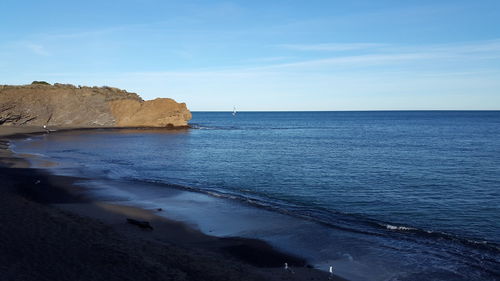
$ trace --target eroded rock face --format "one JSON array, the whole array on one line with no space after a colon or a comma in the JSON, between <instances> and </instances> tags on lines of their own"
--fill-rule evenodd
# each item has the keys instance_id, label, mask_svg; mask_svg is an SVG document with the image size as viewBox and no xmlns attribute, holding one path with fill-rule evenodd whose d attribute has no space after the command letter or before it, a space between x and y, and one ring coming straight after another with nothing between
<instances>
[{"instance_id":1,"label":"eroded rock face","mask_svg":"<svg viewBox=\"0 0 500 281\"><path fill-rule=\"evenodd\" d=\"M191 114L184 103L176 103L173 99L163 98L158 98L158 99L142 102L135 100L127 99L115 100L109 102L112 114L116 119L116 126L125 127L134 127L153 122L159 127L172 126L185 126L187 121L191 119Z\"/></svg>"},{"instance_id":2,"label":"eroded rock face","mask_svg":"<svg viewBox=\"0 0 500 281\"><path fill-rule=\"evenodd\" d=\"M187 122L191 119L191 114L184 103L178 103L171 99L157 99L149 101L143 101L137 94L110 87L76 87L72 85L55 84L51 85L0 86L0 125L21 126L41 126L45 125L55 127L150 127L187 126Z\"/></svg>"}]
</instances>

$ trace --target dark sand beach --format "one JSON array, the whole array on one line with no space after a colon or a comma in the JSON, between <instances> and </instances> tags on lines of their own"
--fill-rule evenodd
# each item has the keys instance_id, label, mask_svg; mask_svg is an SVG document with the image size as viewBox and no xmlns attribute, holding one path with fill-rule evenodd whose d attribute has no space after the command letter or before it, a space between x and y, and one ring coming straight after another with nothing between
<instances>
[{"instance_id":1,"label":"dark sand beach","mask_svg":"<svg viewBox=\"0 0 500 281\"><path fill-rule=\"evenodd\" d=\"M236 237L220 238L207 235L182 223L154 214L160 210L148 210L93 201L85 196L85 187L73 185L77 178L51 175L43 170L30 168L29 162L21 155L17 155L8 150L8 139L26 137L30 134L41 133L39 129L0 128L0 228L0 280L283 280L344 280L307 266L307 261L276 250L263 241ZM149 222L154 230L144 229L127 222L127 218ZM291 266L293 273L282 268L285 261Z\"/></svg>"}]
</instances>

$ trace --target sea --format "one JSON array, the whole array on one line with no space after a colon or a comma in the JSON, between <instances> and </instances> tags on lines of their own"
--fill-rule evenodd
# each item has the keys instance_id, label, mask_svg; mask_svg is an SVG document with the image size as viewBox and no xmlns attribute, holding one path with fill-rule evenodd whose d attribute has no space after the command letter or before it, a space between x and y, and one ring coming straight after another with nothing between
<instances>
[{"instance_id":1,"label":"sea","mask_svg":"<svg viewBox=\"0 0 500 281\"><path fill-rule=\"evenodd\" d=\"M335 273L350 280L500 280L500 111L375 111L341 112L238 112L235 116L230 112L194 112L188 129L168 130L146 129L68 131L46 134L12 142L12 149L19 153L31 154L33 165L47 169L54 173L85 178L81 183L95 199L152 209L163 208L161 214L186 223L208 234L219 236L236 236L262 239L281 250L304 257L317 269L328 270L331 265Z\"/></svg>"}]
</instances>

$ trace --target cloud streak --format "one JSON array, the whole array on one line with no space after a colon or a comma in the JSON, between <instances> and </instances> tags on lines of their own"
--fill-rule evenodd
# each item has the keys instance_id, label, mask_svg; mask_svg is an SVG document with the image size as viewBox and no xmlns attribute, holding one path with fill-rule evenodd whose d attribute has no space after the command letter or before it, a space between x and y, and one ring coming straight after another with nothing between
<instances>
[{"instance_id":1,"label":"cloud streak","mask_svg":"<svg viewBox=\"0 0 500 281\"><path fill-rule=\"evenodd\" d=\"M320 58L285 63L264 65L253 69L288 69L309 68L331 66L358 66L380 64L389 64L409 62L427 61L431 60L435 62L442 60L454 61L465 60L477 60L500 59L500 40L488 40L490 41L469 42L457 44L417 45L410 46L368 43L358 44L331 44L309 45L280 45L303 51L309 50L314 51L318 50L329 51L371 49L368 53L346 55L342 56L338 55Z\"/></svg>"},{"instance_id":2,"label":"cloud streak","mask_svg":"<svg viewBox=\"0 0 500 281\"><path fill-rule=\"evenodd\" d=\"M370 49L377 48L385 46L385 44L373 43L323 43L321 44L287 44L277 45L279 47L292 50L301 51L330 51L334 52L345 51L357 50Z\"/></svg>"},{"instance_id":3,"label":"cloud streak","mask_svg":"<svg viewBox=\"0 0 500 281\"><path fill-rule=\"evenodd\" d=\"M28 43L24 45L26 46L25 47L31 51L33 53L42 56L48 56L51 54L43 47L45 46L38 44Z\"/></svg>"}]
</instances>

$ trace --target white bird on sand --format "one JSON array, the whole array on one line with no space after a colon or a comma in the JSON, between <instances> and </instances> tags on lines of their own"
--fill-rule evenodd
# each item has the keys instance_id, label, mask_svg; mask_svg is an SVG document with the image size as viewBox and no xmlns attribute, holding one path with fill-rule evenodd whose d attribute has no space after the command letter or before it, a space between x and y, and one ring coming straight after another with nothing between
<instances>
[{"instance_id":1,"label":"white bird on sand","mask_svg":"<svg viewBox=\"0 0 500 281\"><path fill-rule=\"evenodd\" d=\"M329 280L333 279L333 266L330 266L329 269L330 277L329 275Z\"/></svg>"},{"instance_id":2,"label":"white bird on sand","mask_svg":"<svg viewBox=\"0 0 500 281\"><path fill-rule=\"evenodd\" d=\"M285 263L284 266L285 271L287 271L291 273L295 273L294 272L288 265L288 263Z\"/></svg>"}]
</instances>

